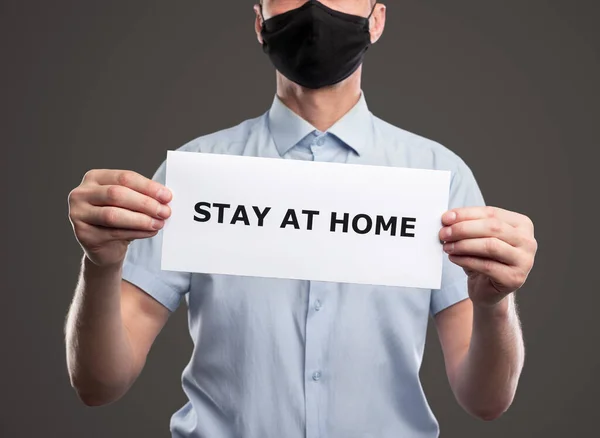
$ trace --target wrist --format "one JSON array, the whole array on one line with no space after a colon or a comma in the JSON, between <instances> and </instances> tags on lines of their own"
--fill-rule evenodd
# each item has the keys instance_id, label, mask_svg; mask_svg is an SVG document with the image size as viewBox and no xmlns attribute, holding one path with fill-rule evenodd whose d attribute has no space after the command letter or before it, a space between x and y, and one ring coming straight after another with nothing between
<instances>
[{"instance_id":1,"label":"wrist","mask_svg":"<svg viewBox=\"0 0 600 438\"><path fill-rule=\"evenodd\" d=\"M494 304L483 304L473 303L474 308L474 312L484 315L488 318L505 318L509 316L511 306L512 294L509 294L496 303Z\"/></svg>"},{"instance_id":2,"label":"wrist","mask_svg":"<svg viewBox=\"0 0 600 438\"><path fill-rule=\"evenodd\" d=\"M105 276L108 274L121 272L123 264L123 260L111 264L103 265L99 265L95 263L84 253L82 262L84 269L89 275L96 276Z\"/></svg>"}]
</instances>

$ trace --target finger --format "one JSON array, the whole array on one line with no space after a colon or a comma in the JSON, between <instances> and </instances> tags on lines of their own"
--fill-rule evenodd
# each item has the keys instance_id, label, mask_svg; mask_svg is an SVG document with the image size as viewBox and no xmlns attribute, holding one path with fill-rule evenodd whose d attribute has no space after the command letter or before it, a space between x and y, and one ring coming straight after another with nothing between
<instances>
[{"instance_id":1,"label":"finger","mask_svg":"<svg viewBox=\"0 0 600 438\"><path fill-rule=\"evenodd\" d=\"M491 237L495 237L515 247L526 244L527 240L523 234L523 232L507 223L495 218L470 220L459 222L441 229L439 233L439 239L448 242L474 238Z\"/></svg>"},{"instance_id":2,"label":"finger","mask_svg":"<svg viewBox=\"0 0 600 438\"><path fill-rule=\"evenodd\" d=\"M98 231L99 236L101 236L100 240L104 242L115 241L121 241L125 240L130 241L152 237L156 235L160 231L158 230L149 231L133 230L115 228L111 228L99 226L93 226L99 230Z\"/></svg>"},{"instance_id":3,"label":"finger","mask_svg":"<svg viewBox=\"0 0 600 438\"><path fill-rule=\"evenodd\" d=\"M105 185L92 189L88 196L88 202L95 206L114 206L124 208L132 211L141 213L161 219L165 219L169 217L171 213L170 207L149 196L143 194L124 186L116 185Z\"/></svg>"},{"instance_id":4,"label":"finger","mask_svg":"<svg viewBox=\"0 0 600 438\"><path fill-rule=\"evenodd\" d=\"M446 243L443 247L446 252L451 255L472 256L492 259L511 266L518 266L524 256L520 250L497 238L493 237L491 238L476 238L464 239L459 241Z\"/></svg>"},{"instance_id":5,"label":"finger","mask_svg":"<svg viewBox=\"0 0 600 438\"><path fill-rule=\"evenodd\" d=\"M112 241L132 241L138 239L150 238L156 235L161 230L144 231L146 230L130 230L93 225L79 221L78 226L79 230L78 237L81 242L88 246L99 246Z\"/></svg>"},{"instance_id":6,"label":"finger","mask_svg":"<svg viewBox=\"0 0 600 438\"><path fill-rule=\"evenodd\" d=\"M99 207L92 206L82 214L81 220L88 224L112 228L135 230L153 231L164 227L164 220L153 218L145 214L136 212L118 207L110 206Z\"/></svg>"},{"instance_id":7,"label":"finger","mask_svg":"<svg viewBox=\"0 0 600 438\"><path fill-rule=\"evenodd\" d=\"M454 263L462 267L485 275L498 284L504 285L508 291L513 291L519 289L524 283L527 276L522 273L518 268L512 267L497 261L489 259L477 257L467 256L449 255L449 259Z\"/></svg>"},{"instance_id":8,"label":"finger","mask_svg":"<svg viewBox=\"0 0 600 438\"><path fill-rule=\"evenodd\" d=\"M475 206L473 207L464 207L452 209L444 213L442 217L442 222L444 225L448 225L463 221L490 218L496 218L509 224L514 227L523 227L532 221L525 215L498 207L490 206ZM449 217L453 211L456 214L456 218L452 220Z\"/></svg>"},{"instance_id":9,"label":"finger","mask_svg":"<svg viewBox=\"0 0 600 438\"><path fill-rule=\"evenodd\" d=\"M167 203L171 201L172 197L171 191L165 186L136 172L128 170L96 169L88 172L83 180L88 180L96 183L100 185L119 185L127 187L135 191L151 197L163 203Z\"/></svg>"}]
</instances>

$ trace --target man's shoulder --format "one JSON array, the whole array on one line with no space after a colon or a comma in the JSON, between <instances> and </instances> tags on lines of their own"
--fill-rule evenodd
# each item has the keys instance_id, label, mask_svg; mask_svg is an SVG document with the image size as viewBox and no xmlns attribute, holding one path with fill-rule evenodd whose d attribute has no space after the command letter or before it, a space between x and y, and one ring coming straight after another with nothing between
<instances>
[{"instance_id":1,"label":"man's shoulder","mask_svg":"<svg viewBox=\"0 0 600 438\"><path fill-rule=\"evenodd\" d=\"M239 153L250 137L255 134L260 134L265 123L265 113L257 117L247 119L236 125L206 134L194 138L176 149L178 151L201 152L232 154Z\"/></svg>"},{"instance_id":2,"label":"man's shoulder","mask_svg":"<svg viewBox=\"0 0 600 438\"><path fill-rule=\"evenodd\" d=\"M376 130L382 139L386 140L380 143L387 149L388 154L400 156L401 159L409 161L417 167L428 167L433 169L458 170L466 166L468 167L462 158L453 150L440 142L404 128L397 126L374 115L373 114Z\"/></svg>"}]
</instances>

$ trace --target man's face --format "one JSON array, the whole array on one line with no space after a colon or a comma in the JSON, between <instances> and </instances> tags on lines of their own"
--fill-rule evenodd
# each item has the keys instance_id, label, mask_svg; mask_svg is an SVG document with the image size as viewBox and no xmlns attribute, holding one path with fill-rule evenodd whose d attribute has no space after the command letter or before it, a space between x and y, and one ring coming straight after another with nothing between
<instances>
[{"instance_id":1,"label":"man's face","mask_svg":"<svg viewBox=\"0 0 600 438\"><path fill-rule=\"evenodd\" d=\"M382 35L385 24L386 7L381 3L376 4L374 0L321 0L320 3L333 10L352 15L366 18L370 16L368 26L370 38L370 44L376 43ZM273 17L299 8L306 4L308 0L263 0L261 4L255 4L254 9L256 15L255 24L255 30L258 41L265 48L263 38L263 29L264 20L268 20ZM278 70L278 80L284 78L291 82L290 77L296 77L296 83L304 83L307 87L312 88L338 83L344 72L336 71L324 72L330 75L327 79L317 79L313 76L309 79L303 78L298 71L293 72L295 67L286 66L281 60L281 53L275 57L281 69L287 70L287 77ZM362 28L357 41L359 45L358 49L363 53L366 48L362 45L368 45L368 41L365 41L365 35ZM309 61L299 67L314 68L314 59L310 58L316 53L309 53ZM351 28L349 38L357 36L356 28ZM348 54L352 57L352 49L347 53L342 54L335 59L341 59ZM345 65L334 64L332 68L342 70ZM286 51L288 46L280 45L280 51ZM292 58L297 65L298 58L292 53ZM341 60L343 64L348 65L348 62ZM341 25L345 24L343 19L341 23L336 23ZM335 31L335 27L326 31ZM329 61L322 61L323 65ZM355 73L360 71L355 69ZM338 76L331 78L337 74Z\"/></svg>"},{"instance_id":2,"label":"man's face","mask_svg":"<svg viewBox=\"0 0 600 438\"><path fill-rule=\"evenodd\" d=\"M349 14L367 17L371 11L373 4L372 0L321 0L321 3L332 9ZM306 0L263 0L263 14L266 20L271 17L297 8L306 3Z\"/></svg>"}]
</instances>

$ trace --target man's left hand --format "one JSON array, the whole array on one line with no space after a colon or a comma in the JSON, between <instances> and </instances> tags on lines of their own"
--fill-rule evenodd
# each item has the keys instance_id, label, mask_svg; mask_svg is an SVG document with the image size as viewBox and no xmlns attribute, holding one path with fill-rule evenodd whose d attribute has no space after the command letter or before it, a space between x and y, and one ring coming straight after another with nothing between
<instances>
[{"instance_id":1,"label":"man's left hand","mask_svg":"<svg viewBox=\"0 0 600 438\"><path fill-rule=\"evenodd\" d=\"M533 265L538 245L534 235L534 225L530 218L522 214L491 206L455 208L444 213L442 220L444 227L440 230L439 239L444 242L444 248L452 262L462 267L468 276L469 295L475 305L494 306L507 296L523 286Z\"/></svg>"}]
</instances>

